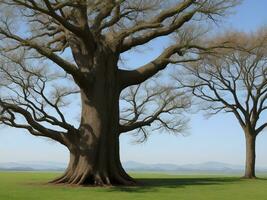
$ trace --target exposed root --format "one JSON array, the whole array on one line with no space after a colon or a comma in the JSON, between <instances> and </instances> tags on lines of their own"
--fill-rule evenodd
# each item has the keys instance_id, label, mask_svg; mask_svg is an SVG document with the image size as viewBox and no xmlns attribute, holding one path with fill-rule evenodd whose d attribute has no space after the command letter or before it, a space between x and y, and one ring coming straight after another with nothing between
<instances>
[{"instance_id":1,"label":"exposed root","mask_svg":"<svg viewBox=\"0 0 267 200\"><path fill-rule=\"evenodd\" d=\"M63 175L51 181L49 181L49 183L54 184L66 183L64 182L67 181L67 176L68 178L67 174L69 173L65 172Z\"/></svg>"},{"instance_id":2,"label":"exposed root","mask_svg":"<svg viewBox=\"0 0 267 200\"><path fill-rule=\"evenodd\" d=\"M137 185L137 182L125 172L120 162L119 155L113 152L109 152L110 154L106 155L107 152L103 150L98 152L99 156L97 158L99 159L94 159L94 156L90 157L88 152L80 153L82 152L77 153L77 151L71 152L70 157L70 162L68 167L65 173L61 176L50 182L50 183L55 184L78 185L93 186L112 186L116 185L125 186L133 186Z\"/></svg>"},{"instance_id":3,"label":"exposed root","mask_svg":"<svg viewBox=\"0 0 267 200\"><path fill-rule=\"evenodd\" d=\"M244 175L244 176L240 178L245 179L249 179L254 180L252 179L257 179L257 177L256 176Z\"/></svg>"},{"instance_id":4,"label":"exposed root","mask_svg":"<svg viewBox=\"0 0 267 200\"><path fill-rule=\"evenodd\" d=\"M129 177L116 176L111 177L107 176L101 176L100 174L96 174L92 175L93 174L88 173L88 171L84 171L86 172L80 173L78 174L77 172L72 174L70 177L69 173L70 174L69 172L66 173L62 176L48 183L55 184L63 184L72 185L97 186L99 187L116 185L129 186L133 186L137 185L136 181L133 180L135 179L129 180Z\"/></svg>"},{"instance_id":5,"label":"exposed root","mask_svg":"<svg viewBox=\"0 0 267 200\"><path fill-rule=\"evenodd\" d=\"M78 183L77 184L77 185L81 185L85 182L87 177L88 177L88 171L86 171L81 177Z\"/></svg>"}]
</instances>

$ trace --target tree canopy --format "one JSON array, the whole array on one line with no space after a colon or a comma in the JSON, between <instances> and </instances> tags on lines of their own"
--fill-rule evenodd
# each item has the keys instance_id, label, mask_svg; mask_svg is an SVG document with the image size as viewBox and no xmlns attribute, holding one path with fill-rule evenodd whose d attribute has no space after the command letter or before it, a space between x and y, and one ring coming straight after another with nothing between
<instances>
[{"instance_id":1,"label":"tree canopy","mask_svg":"<svg viewBox=\"0 0 267 200\"><path fill-rule=\"evenodd\" d=\"M201 42L201 37L205 35L203 31L208 23L218 20L229 13L230 9L240 2L236 0L181 0L177 1L169 0L164 1L160 0L151 1L147 0L63 0L0 0L0 61L1 91L0 102L1 122L7 125L28 130L33 135L49 137L67 146L70 152L70 163L64 175L55 181L56 183L89 184L101 185L108 184L133 184L134 182L122 168L119 157L119 134L137 129L143 133L146 139L148 127L153 123L153 128L175 131L183 131L184 123L182 110L190 104L188 99L184 94L167 84L144 83L142 87L138 85L151 78L170 64L176 64L198 60L199 54L218 47L213 45L208 46ZM164 36L169 38L172 42L155 58L142 66L122 68L120 61L122 54ZM79 94L81 99L80 123L77 127L67 118L63 107L69 104L71 96ZM120 111L120 96L125 103ZM127 88L128 90L121 95L122 90ZM138 95L142 100L136 99Z\"/></svg>"}]
</instances>

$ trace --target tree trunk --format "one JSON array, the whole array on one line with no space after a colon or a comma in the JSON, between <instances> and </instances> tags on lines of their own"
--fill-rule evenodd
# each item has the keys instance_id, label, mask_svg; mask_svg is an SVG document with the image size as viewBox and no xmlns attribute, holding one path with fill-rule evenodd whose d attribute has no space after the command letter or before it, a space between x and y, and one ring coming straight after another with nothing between
<instances>
[{"instance_id":1,"label":"tree trunk","mask_svg":"<svg viewBox=\"0 0 267 200\"><path fill-rule=\"evenodd\" d=\"M256 151L256 136L253 134L246 134L246 158L245 175L244 174L243 178L250 179L254 179L256 178L255 169Z\"/></svg>"},{"instance_id":2,"label":"tree trunk","mask_svg":"<svg viewBox=\"0 0 267 200\"><path fill-rule=\"evenodd\" d=\"M129 176L127 174L122 167L119 159L118 150L118 138L111 142L107 142L105 147L103 141L98 141L99 145L93 147L92 149L88 148L70 152L70 159L69 164L64 174L60 177L51 182L53 183L60 184L92 185L96 186L113 185L135 185L135 181Z\"/></svg>"},{"instance_id":3,"label":"tree trunk","mask_svg":"<svg viewBox=\"0 0 267 200\"><path fill-rule=\"evenodd\" d=\"M118 96L113 95L112 99L107 98L107 96L102 98L102 100L98 99L95 106L93 102L89 101L85 94L82 94L82 122L78 133L72 138L68 147L70 151L70 159L68 167L64 175L52 182L57 183L62 183L84 185L84 184L95 185L132 185L136 182L130 177L129 177L122 167L119 155L119 136L118 127L119 119L118 102L119 104Z\"/></svg>"},{"instance_id":4,"label":"tree trunk","mask_svg":"<svg viewBox=\"0 0 267 200\"><path fill-rule=\"evenodd\" d=\"M97 185L132 185L136 183L124 170L120 162L119 149L119 101L120 89L117 68L113 65L117 62L111 59L110 61L107 56L100 56L95 62L95 67L91 70L94 71L93 82L89 83L92 81L92 76L80 86L81 90L81 99L82 105L81 122L79 130L71 139L68 148L70 151L70 161L67 170L63 176L53 181L55 183L62 183L84 185L82 184Z\"/></svg>"}]
</instances>

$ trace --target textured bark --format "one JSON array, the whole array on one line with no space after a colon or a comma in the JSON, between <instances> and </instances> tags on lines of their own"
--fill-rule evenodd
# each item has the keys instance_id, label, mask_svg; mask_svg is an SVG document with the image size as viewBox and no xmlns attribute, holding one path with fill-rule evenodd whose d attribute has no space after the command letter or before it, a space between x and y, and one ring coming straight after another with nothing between
<instances>
[{"instance_id":1,"label":"textured bark","mask_svg":"<svg viewBox=\"0 0 267 200\"><path fill-rule=\"evenodd\" d=\"M82 120L79 133L72 138L68 147L70 151L70 161L67 170L63 176L53 181L53 183L62 183L84 185L82 184L99 185L132 185L135 183L133 179L129 177L122 167L119 155L119 134L118 130L119 116L119 97L115 90L110 90L114 92L98 90L95 95L91 95L89 100L86 94L82 91Z\"/></svg>"},{"instance_id":2,"label":"textured bark","mask_svg":"<svg viewBox=\"0 0 267 200\"><path fill-rule=\"evenodd\" d=\"M70 160L68 168L63 176L53 181L53 183L59 183L76 184L80 185L84 184L97 185L132 185L136 182L130 177L129 177L122 167L119 154L119 106L120 86L118 82L118 70L115 64L117 60L113 57L106 54L99 54L94 61L94 66L92 68L94 80L91 83L91 77L87 82L80 81L82 107L81 124L78 133L71 138L70 143L67 145L70 151Z\"/></svg>"},{"instance_id":3,"label":"textured bark","mask_svg":"<svg viewBox=\"0 0 267 200\"><path fill-rule=\"evenodd\" d=\"M98 142L100 143L98 147L93 149L88 148L88 149L74 151L70 152L70 159L68 167L65 172L62 176L52 181L52 183L61 184L91 185L99 186L108 185L134 185L135 181L130 177L127 174L122 167L119 159L118 144L118 138L115 143L111 142L107 145L113 145L112 147L106 148L101 147L103 143L103 141ZM110 153L115 151L115 154Z\"/></svg>"},{"instance_id":4,"label":"textured bark","mask_svg":"<svg viewBox=\"0 0 267 200\"><path fill-rule=\"evenodd\" d=\"M255 168L256 154L256 136L254 134L248 133L246 135L246 158L245 173L243 177L243 178L252 179L256 178Z\"/></svg>"}]
</instances>

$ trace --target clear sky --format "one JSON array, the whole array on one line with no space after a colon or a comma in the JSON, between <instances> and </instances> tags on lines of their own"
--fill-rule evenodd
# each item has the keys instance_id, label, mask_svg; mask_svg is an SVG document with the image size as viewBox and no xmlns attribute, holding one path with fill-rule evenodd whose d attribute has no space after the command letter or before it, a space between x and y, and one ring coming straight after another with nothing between
<instances>
[{"instance_id":1,"label":"clear sky","mask_svg":"<svg viewBox=\"0 0 267 200\"><path fill-rule=\"evenodd\" d=\"M207 119L203 117L202 113L191 115L190 129L187 136L174 136L164 133L152 135L146 143L140 144L133 144L134 138L127 134L121 137L121 158L123 162L129 160L147 163L172 163L177 164L198 163L210 161L216 161L234 164L243 164L245 157L245 143L243 133L236 120L231 114L220 114L211 118ZM9 128L0 129L0 162L33 161L47 161L68 162L68 151L62 146L54 142L45 139L32 136L21 130ZM241 6L237 7L235 14L224 20L222 24L217 27L219 31L222 30L235 28L244 31L253 31L259 27L267 24L267 0L245 0ZM163 42L154 42L149 50L141 53L136 52L126 55L126 64L134 66L144 63L159 53L159 46ZM257 146L257 166L267 166L267 130L258 137Z\"/></svg>"}]
</instances>

